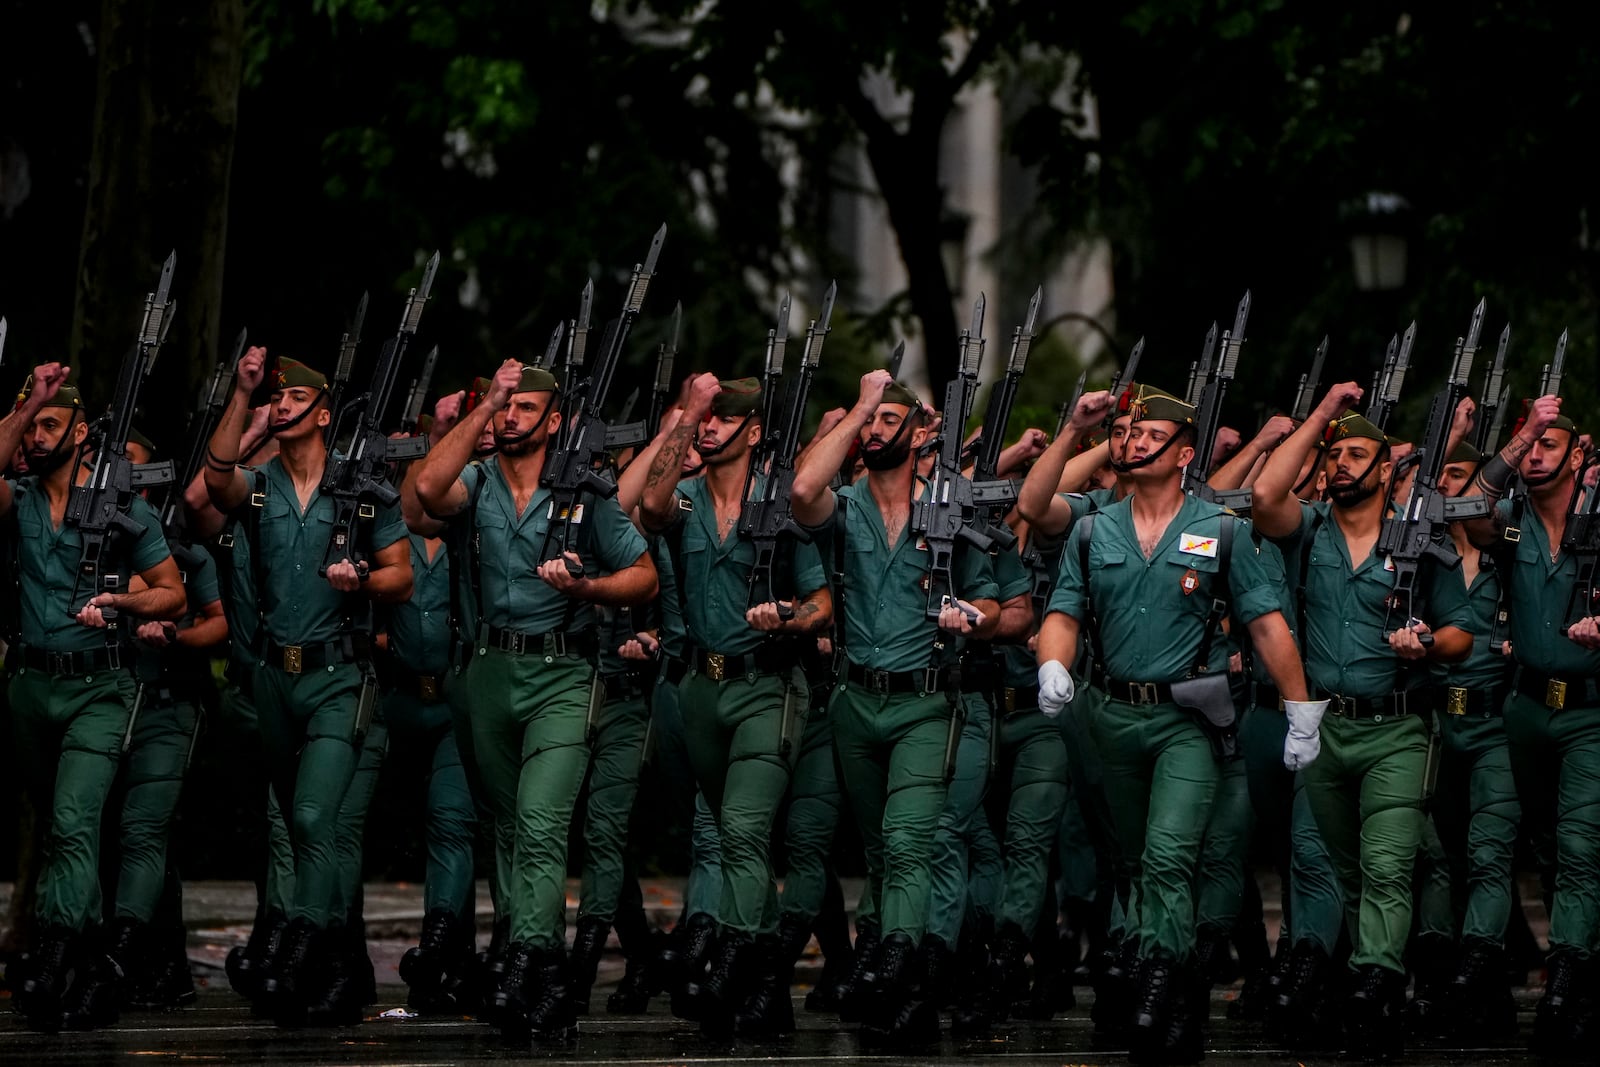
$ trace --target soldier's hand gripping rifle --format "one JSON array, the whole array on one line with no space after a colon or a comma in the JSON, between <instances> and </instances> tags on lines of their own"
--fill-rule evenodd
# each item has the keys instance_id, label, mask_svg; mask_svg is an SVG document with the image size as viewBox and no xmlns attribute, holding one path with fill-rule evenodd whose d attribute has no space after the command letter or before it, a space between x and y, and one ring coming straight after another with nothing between
<instances>
[{"instance_id":1,"label":"soldier's hand gripping rifle","mask_svg":"<svg viewBox=\"0 0 1600 1067\"><path fill-rule=\"evenodd\" d=\"M140 537L146 529L127 514L136 492L168 484L176 477L171 461L135 466L127 456L127 440L133 425L139 390L147 378L172 319L175 305L169 298L175 263L175 252L166 257L155 292L147 296L138 338L121 365L112 404L86 442L98 439L93 468L87 482L70 488L64 516L65 524L78 530L82 547L71 603L75 603L83 581L91 584L90 596L122 592L120 575L113 558L119 539ZM101 608L110 629L116 630L118 613L111 608Z\"/></svg>"},{"instance_id":2,"label":"soldier's hand gripping rifle","mask_svg":"<svg viewBox=\"0 0 1600 1067\"><path fill-rule=\"evenodd\" d=\"M929 554L929 579L927 618L937 618L942 608L954 598L953 565L956 545L959 540L980 551L991 552L997 547L986 520L988 503L975 501L972 484L961 472L962 433L975 396L984 345L982 334L985 300L981 294L976 301L970 327L961 335L958 373L946 387L938 458L930 479L928 493L913 503L910 525L925 540Z\"/></svg>"},{"instance_id":3,"label":"soldier's hand gripping rifle","mask_svg":"<svg viewBox=\"0 0 1600 1067\"><path fill-rule=\"evenodd\" d=\"M1205 482L1211 457L1221 425L1221 409L1228 389L1235 377L1251 305L1251 294L1248 290L1239 302L1233 327L1222 335L1220 352L1214 361L1207 358L1208 373L1195 392L1196 422L1193 459L1183 472L1181 485L1186 492L1240 511L1248 510L1252 497L1250 489L1214 491Z\"/></svg>"},{"instance_id":4,"label":"soldier's hand gripping rifle","mask_svg":"<svg viewBox=\"0 0 1600 1067\"><path fill-rule=\"evenodd\" d=\"M346 559L359 566L365 558L356 538L359 525L375 518L378 505L391 506L399 501L399 493L392 481L391 462L413 460L427 453L427 439L412 437L390 440L381 424L402 364L414 338L438 268L439 256L437 251L427 264L418 287L410 290L396 335L384 343L369 388L343 405L332 421L336 429L333 439L338 440L345 422L354 423L347 451L343 454L328 453L319 490L333 499L334 521L318 574L325 576L330 566Z\"/></svg>"},{"instance_id":5,"label":"soldier's hand gripping rifle","mask_svg":"<svg viewBox=\"0 0 1600 1067\"><path fill-rule=\"evenodd\" d=\"M1422 618L1427 607L1419 570L1426 559L1450 569L1458 565L1460 560L1448 533L1451 522L1486 517L1490 510L1485 497L1455 498L1445 495L1439 484L1448 456L1450 434L1457 407L1468 394L1471 367L1479 339L1486 304L1481 300L1473 313L1466 339L1457 340L1449 378L1432 401L1425 437L1408 460L1418 466L1411 494L1382 524L1375 550L1394 573L1394 585L1388 600L1388 628L1405 628L1412 619ZM1432 644L1430 635L1423 635L1423 644Z\"/></svg>"},{"instance_id":6,"label":"soldier's hand gripping rifle","mask_svg":"<svg viewBox=\"0 0 1600 1067\"><path fill-rule=\"evenodd\" d=\"M792 511L792 487L808 397L830 326L838 286L833 282L825 294L820 314L809 326L797 374L784 385L780 407L776 397L783 375L783 356L788 328L789 294L784 295L775 327L769 334L766 366L763 381L763 435L751 459L738 526L739 535L752 541L756 554L750 577L748 605L752 607L793 594L793 547L812 538L794 519ZM780 616L790 618L794 611L780 607Z\"/></svg>"},{"instance_id":7,"label":"soldier's hand gripping rifle","mask_svg":"<svg viewBox=\"0 0 1600 1067\"><path fill-rule=\"evenodd\" d=\"M617 490L616 482L598 471L607 457L607 429L602 413L613 374L629 333L641 309L666 233L664 224L656 231L644 264L635 266L621 315L608 324L602 338L600 355L591 368L584 364L587 329L587 298L584 307L584 317L573 331L573 343L561 402L562 420L557 439L546 460L539 484L550 491L550 519L540 557L544 561L577 549L576 529L583 521L581 497L587 494L602 498L613 496ZM568 571L579 577L584 568L568 559Z\"/></svg>"}]
</instances>

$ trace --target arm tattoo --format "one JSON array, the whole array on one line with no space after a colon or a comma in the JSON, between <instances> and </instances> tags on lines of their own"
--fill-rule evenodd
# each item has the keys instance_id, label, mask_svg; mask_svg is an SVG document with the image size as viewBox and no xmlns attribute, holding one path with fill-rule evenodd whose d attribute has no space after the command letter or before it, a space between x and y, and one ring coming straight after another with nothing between
<instances>
[{"instance_id":1,"label":"arm tattoo","mask_svg":"<svg viewBox=\"0 0 1600 1067\"><path fill-rule=\"evenodd\" d=\"M693 434L694 427L676 427L658 451L649 471L646 484L649 489L659 485L663 478L671 475L675 481Z\"/></svg>"}]
</instances>

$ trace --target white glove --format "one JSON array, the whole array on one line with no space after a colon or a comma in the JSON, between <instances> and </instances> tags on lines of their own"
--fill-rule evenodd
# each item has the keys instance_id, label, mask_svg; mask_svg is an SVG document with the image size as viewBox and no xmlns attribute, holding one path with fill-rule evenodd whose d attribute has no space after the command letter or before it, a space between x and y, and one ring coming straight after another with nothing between
<instances>
[{"instance_id":1,"label":"white glove","mask_svg":"<svg viewBox=\"0 0 1600 1067\"><path fill-rule=\"evenodd\" d=\"M1320 754L1320 723L1329 705L1329 700L1313 701L1294 701L1284 700L1284 704L1289 727L1284 746L1284 766L1291 771L1299 771L1313 762Z\"/></svg>"},{"instance_id":2,"label":"white glove","mask_svg":"<svg viewBox=\"0 0 1600 1067\"><path fill-rule=\"evenodd\" d=\"M1050 660L1043 663L1038 669L1039 709L1046 717L1055 718L1067 704L1073 700L1075 689L1071 674L1061 662L1056 660Z\"/></svg>"}]
</instances>

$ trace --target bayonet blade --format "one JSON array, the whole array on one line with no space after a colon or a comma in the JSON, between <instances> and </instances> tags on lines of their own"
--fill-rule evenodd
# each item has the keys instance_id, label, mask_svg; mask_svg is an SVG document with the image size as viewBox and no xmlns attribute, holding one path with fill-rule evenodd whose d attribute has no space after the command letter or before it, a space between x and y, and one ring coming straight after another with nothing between
<instances>
[{"instance_id":1,"label":"bayonet blade","mask_svg":"<svg viewBox=\"0 0 1600 1067\"><path fill-rule=\"evenodd\" d=\"M635 268L625 311L636 315L642 307L648 285L654 273L661 248L664 242L667 230L664 222L655 233L648 253L643 265Z\"/></svg>"},{"instance_id":2,"label":"bayonet blade","mask_svg":"<svg viewBox=\"0 0 1600 1067\"><path fill-rule=\"evenodd\" d=\"M682 318L682 301L676 303L671 318L667 338L659 354L654 388L656 392L664 395L669 391L673 375L673 367L679 344Z\"/></svg>"},{"instance_id":3,"label":"bayonet blade","mask_svg":"<svg viewBox=\"0 0 1600 1067\"><path fill-rule=\"evenodd\" d=\"M640 393L639 387L635 386L626 397L617 421L619 425L629 422Z\"/></svg>"},{"instance_id":4,"label":"bayonet blade","mask_svg":"<svg viewBox=\"0 0 1600 1067\"><path fill-rule=\"evenodd\" d=\"M147 346L158 346L164 339L170 316L170 291L175 269L175 249L165 260L159 277L157 289L147 296L144 318L140 333L140 343Z\"/></svg>"},{"instance_id":5,"label":"bayonet blade","mask_svg":"<svg viewBox=\"0 0 1600 1067\"><path fill-rule=\"evenodd\" d=\"M1303 422L1308 418L1319 387L1327 352L1329 339L1326 334L1317 347L1310 372L1301 375L1295 403L1290 415L1296 422Z\"/></svg>"},{"instance_id":6,"label":"bayonet blade","mask_svg":"<svg viewBox=\"0 0 1600 1067\"><path fill-rule=\"evenodd\" d=\"M1024 371L1034 335L1043 294L1042 286L1037 287L1031 298L1024 324L1017 329L1014 335L1011 357L1009 363L1009 372L1020 376Z\"/></svg>"},{"instance_id":7,"label":"bayonet blade","mask_svg":"<svg viewBox=\"0 0 1600 1067\"><path fill-rule=\"evenodd\" d=\"M364 291L357 305L350 327L341 338L340 350L333 377L333 381L340 383L348 382L352 373L356 351L361 339L361 335L370 295Z\"/></svg>"},{"instance_id":8,"label":"bayonet blade","mask_svg":"<svg viewBox=\"0 0 1600 1067\"><path fill-rule=\"evenodd\" d=\"M765 372L769 379L773 379L782 374L787 340L790 326L790 315L791 299L789 290L784 290L781 297L775 323L769 334Z\"/></svg>"},{"instance_id":9,"label":"bayonet blade","mask_svg":"<svg viewBox=\"0 0 1600 1067\"><path fill-rule=\"evenodd\" d=\"M1564 329L1558 340L1556 352L1547 370L1545 381L1541 395L1550 395L1559 396L1564 372L1564 358L1569 336L1568 331Z\"/></svg>"},{"instance_id":10,"label":"bayonet blade","mask_svg":"<svg viewBox=\"0 0 1600 1067\"><path fill-rule=\"evenodd\" d=\"M1409 367L1409 360L1416 333L1416 324L1414 319L1406 329L1391 373L1386 384L1385 399L1390 405L1397 403L1403 389L1404 379Z\"/></svg>"},{"instance_id":11,"label":"bayonet blade","mask_svg":"<svg viewBox=\"0 0 1600 1067\"><path fill-rule=\"evenodd\" d=\"M825 293L822 309L819 317L808 330L805 350L801 361L807 366L814 369L820 365L820 355L827 335L831 330L831 318L834 308L837 292L837 282L833 281Z\"/></svg>"},{"instance_id":12,"label":"bayonet blade","mask_svg":"<svg viewBox=\"0 0 1600 1067\"><path fill-rule=\"evenodd\" d=\"M584 364L593 303L594 287L592 278L587 280L580 298L580 311L571 331L567 362L570 368L581 368Z\"/></svg>"},{"instance_id":13,"label":"bayonet blade","mask_svg":"<svg viewBox=\"0 0 1600 1067\"><path fill-rule=\"evenodd\" d=\"M1140 337L1135 344L1119 374L1113 380L1112 389L1113 413L1122 395L1136 380L1136 375L1145 345L1145 337Z\"/></svg>"},{"instance_id":14,"label":"bayonet blade","mask_svg":"<svg viewBox=\"0 0 1600 1067\"><path fill-rule=\"evenodd\" d=\"M421 281L417 287L411 290L406 303L399 332L414 335L417 331L423 308L430 295L432 286L440 260L440 254L437 250L427 262Z\"/></svg>"},{"instance_id":15,"label":"bayonet blade","mask_svg":"<svg viewBox=\"0 0 1600 1067\"><path fill-rule=\"evenodd\" d=\"M905 341L901 339L892 352L889 360L887 369L892 379L898 380L905 353Z\"/></svg>"},{"instance_id":16,"label":"bayonet blade","mask_svg":"<svg viewBox=\"0 0 1600 1067\"><path fill-rule=\"evenodd\" d=\"M1483 395L1485 403L1492 403L1500 394L1504 376L1504 368L1510 340L1509 322L1503 329L1499 339L1495 359L1486 376Z\"/></svg>"},{"instance_id":17,"label":"bayonet blade","mask_svg":"<svg viewBox=\"0 0 1600 1067\"><path fill-rule=\"evenodd\" d=\"M538 366L547 370L553 370L557 356L559 352L565 328L565 322L559 321L553 331L544 354Z\"/></svg>"},{"instance_id":18,"label":"bayonet blade","mask_svg":"<svg viewBox=\"0 0 1600 1067\"><path fill-rule=\"evenodd\" d=\"M1233 328L1224 335L1222 350L1218 361L1217 377L1231 381L1235 376L1239 354L1245 339L1245 332L1252 301L1252 294L1248 289L1238 304Z\"/></svg>"},{"instance_id":19,"label":"bayonet blade","mask_svg":"<svg viewBox=\"0 0 1600 1067\"><path fill-rule=\"evenodd\" d=\"M1088 372L1086 368L1080 375L1068 400L1060 408L1057 428L1053 440L1060 437L1065 430L1085 390Z\"/></svg>"},{"instance_id":20,"label":"bayonet blade","mask_svg":"<svg viewBox=\"0 0 1600 1067\"><path fill-rule=\"evenodd\" d=\"M975 376L979 373L985 341L982 335L983 323L986 305L986 296L981 292L974 304L970 327L961 339L961 351L959 361L959 373L965 376Z\"/></svg>"},{"instance_id":21,"label":"bayonet blade","mask_svg":"<svg viewBox=\"0 0 1600 1067\"><path fill-rule=\"evenodd\" d=\"M8 326L6 318L0 315L0 367L4 367L4 362L5 344Z\"/></svg>"}]
</instances>

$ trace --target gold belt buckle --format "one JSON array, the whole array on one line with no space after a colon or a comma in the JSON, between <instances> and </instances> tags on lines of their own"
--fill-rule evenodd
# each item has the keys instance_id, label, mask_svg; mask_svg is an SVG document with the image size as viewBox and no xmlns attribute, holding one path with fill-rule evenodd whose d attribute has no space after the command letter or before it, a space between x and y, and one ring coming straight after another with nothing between
<instances>
[{"instance_id":1,"label":"gold belt buckle","mask_svg":"<svg viewBox=\"0 0 1600 1067\"><path fill-rule=\"evenodd\" d=\"M1006 713L1014 713L1016 710L1017 698L1017 689L1010 687L1004 687L1004 709Z\"/></svg>"},{"instance_id":2,"label":"gold belt buckle","mask_svg":"<svg viewBox=\"0 0 1600 1067\"><path fill-rule=\"evenodd\" d=\"M433 676L418 676L418 692L419 698L425 701L436 701L439 696L439 689L438 680Z\"/></svg>"},{"instance_id":3,"label":"gold belt buckle","mask_svg":"<svg viewBox=\"0 0 1600 1067\"><path fill-rule=\"evenodd\" d=\"M1129 702L1137 706L1152 705L1158 703L1157 696L1157 687L1155 683L1128 683L1129 695Z\"/></svg>"},{"instance_id":4,"label":"gold belt buckle","mask_svg":"<svg viewBox=\"0 0 1600 1067\"><path fill-rule=\"evenodd\" d=\"M1447 687L1447 704L1446 708L1447 714L1454 716L1464 716L1467 711L1467 690L1462 687Z\"/></svg>"},{"instance_id":5,"label":"gold belt buckle","mask_svg":"<svg viewBox=\"0 0 1600 1067\"><path fill-rule=\"evenodd\" d=\"M725 657L723 653L710 652L706 653L706 675L711 680L720 682L724 678L725 662Z\"/></svg>"},{"instance_id":6,"label":"gold belt buckle","mask_svg":"<svg viewBox=\"0 0 1600 1067\"><path fill-rule=\"evenodd\" d=\"M283 669L286 673L297 674L302 673L303 667L303 646L285 646L283 650Z\"/></svg>"},{"instance_id":7,"label":"gold belt buckle","mask_svg":"<svg viewBox=\"0 0 1600 1067\"><path fill-rule=\"evenodd\" d=\"M1545 703L1547 707L1553 710L1562 710L1565 706L1567 691L1567 683L1563 680L1551 678L1547 680Z\"/></svg>"}]
</instances>

